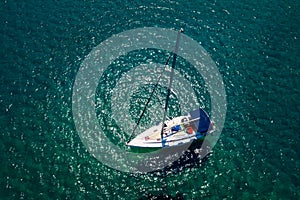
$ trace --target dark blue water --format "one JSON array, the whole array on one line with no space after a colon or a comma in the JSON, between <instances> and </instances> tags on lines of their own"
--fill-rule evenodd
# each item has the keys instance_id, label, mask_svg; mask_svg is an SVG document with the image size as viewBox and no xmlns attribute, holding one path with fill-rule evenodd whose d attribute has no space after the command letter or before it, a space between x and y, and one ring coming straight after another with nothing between
<instances>
[{"instance_id":1,"label":"dark blue water","mask_svg":"<svg viewBox=\"0 0 300 200\"><path fill-rule=\"evenodd\" d=\"M29 1L23 2L3 1L0 3L1 27L0 95L1 123L0 139L1 161L0 198L5 199L137 199L153 195L179 196L186 199L300 199L300 164L299 139L300 61L300 30L299 1L214 1L210 2L202 1L67 1ZM82 143L75 128L72 115L72 89L76 74L84 58L93 48L112 35L130 29L153 26L173 29L184 28L185 34L197 41L207 50L215 62L223 78L228 102L226 120L222 135L205 164L184 168L178 172L163 176L151 173L142 175L125 173L110 168L95 159Z\"/></svg>"}]
</instances>

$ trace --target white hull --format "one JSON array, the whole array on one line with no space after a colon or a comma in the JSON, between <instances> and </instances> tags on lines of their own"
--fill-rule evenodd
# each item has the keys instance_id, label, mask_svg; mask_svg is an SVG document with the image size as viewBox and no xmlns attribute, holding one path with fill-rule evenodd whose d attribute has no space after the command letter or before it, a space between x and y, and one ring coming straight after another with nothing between
<instances>
[{"instance_id":1,"label":"white hull","mask_svg":"<svg viewBox=\"0 0 300 200\"><path fill-rule=\"evenodd\" d=\"M187 116L180 116L164 122L166 126L165 126L163 135L162 139L161 136L162 124L157 125L150 128L138 135L134 139L127 143L128 146L133 147L154 148L158 148L178 146L189 143L195 140L205 139L203 138L208 134L214 132L214 127L213 123L209 119L209 125L207 130L201 133L197 131L197 127L191 126L200 121L201 121L201 117L197 118L193 118L189 115Z\"/></svg>"}]
</instances>

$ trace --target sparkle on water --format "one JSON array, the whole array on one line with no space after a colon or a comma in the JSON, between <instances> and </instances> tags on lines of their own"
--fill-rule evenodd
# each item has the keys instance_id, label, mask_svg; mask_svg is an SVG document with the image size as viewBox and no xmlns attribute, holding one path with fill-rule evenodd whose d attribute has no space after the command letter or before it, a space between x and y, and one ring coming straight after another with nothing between
<instances>
[{"instance_id":1,"label":"sparkle on water","mask_svg":"<svg viewBox=\"0 0 300 200\"><path fill-rule=\"evenodd\" d=\"M299 118L299 72L299 38L300 30L299 1L290 0L286 1L185 1L84 1L56 0L52 1L28 0L26 1L2 1L0 6L1 14L1 91L0 95L1 123L0 141L1 161L0 199L139 199L173 197L188 199L300 199ZM71 105L72 87L77 72L83 59L95 46L112 35L129 29L154 26L168 28L185 28L185 34L199 42L211 55L222 75L226 89L228 105L225 127L219 141L204 164L193 167L184 167L176 173L165 174L151 173L141 175L119 172L100 163L90 154L81 142L73 123ZM209 101L209 96L203 91L199 91L199 101L206 105ZM132 117L136 118L134 110L142 110L134 102L141 101L132 97ZM125 135L115 130L112 140L117 143ZM135 95L144 95L140 91L136 91ZM172 104L176 106L175 95ZM109 81L114 81L108 75Z\"/></svg>"}]
</instances>

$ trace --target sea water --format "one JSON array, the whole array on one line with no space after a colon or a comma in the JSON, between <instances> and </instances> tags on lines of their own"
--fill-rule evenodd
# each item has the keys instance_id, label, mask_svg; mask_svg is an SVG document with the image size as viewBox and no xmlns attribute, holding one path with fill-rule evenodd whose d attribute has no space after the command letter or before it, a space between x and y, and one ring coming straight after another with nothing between
<instances>
[{"instance_id":1,"label":"sea water","mask_svg":"<svg viewBox=\"0 0 300 200\"><path fill-rule=\"evenodd\" d=\"M1 159L0 199L138 199L175 197L186 199L300 199L299 114L300 32L299 1L222 1L218 0L212 1L82 1L56 0L50 1L28 0L26 1L4 1L0 2L1 18L1 59L0 72L1 90L0 94L1 124L0 139ZM211 153L204 163L190 167L183 167L175 173L156 173L138 174L122 172L109 167L100 162L91 155L80 139L73 120L72 109L72 90L76 75L83 61L92 49L108 38L123 31L144 27L153 27L173 29L185 28L185 34L200 43L214 61L222 76L226 92L227 110L224 128L219 140ZM152 87L136 91L131 103L131 118L137 119L144 103L139 96L148 95ZM102 86L107 86L105 91L109 93L113 82L122 76L124 68L112 68L111 75L108 70L107 79L101 79ZM127 135L120 130L114 128L110 140L122 148ZM166 52L161 52L159 59L145 51L138 55L163 63L168 56ZM204 105L209 103L209 96L200 90L198 96ZM175 94L171 104L172 115L180 114L177 107ZM152 106L159 106L158 102L165 95L164 88L160 88L160 92ZM151 111L148 111L142 124L146 126L151 117ZM100 124L102 108L95 107ZM101 83L97 89L101 92ZM100 96L100 100L108 96Z\"/></svg>"}]
</instances>

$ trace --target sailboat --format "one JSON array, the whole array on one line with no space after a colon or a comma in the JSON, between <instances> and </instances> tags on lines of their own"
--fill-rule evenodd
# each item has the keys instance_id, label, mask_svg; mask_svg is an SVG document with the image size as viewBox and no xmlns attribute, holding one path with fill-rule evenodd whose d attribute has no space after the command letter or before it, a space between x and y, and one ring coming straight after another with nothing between
<instances>
[{"instance_id":1,"label":"sailboat","mask_svg":"<svg viewBox=\"0 0 300 200\"><path fill-rule=\"evenodd\" d=\"M169 62L171 57L173 56L171 71L170 76L169 85L167 91L167 95L164 108L164 113L162 122L156 125L151 127L143 132L134 137L137 128L158 85L161 78L162 74L160 75L152 92L137 123L134 128L126 145L130 147L151 148L159 148L174 147L191 143L196 140L202 140L209 134L213 133L215 129L214 123L210 119L207 113L201 108L197 108L182 116L179 116L172 118L167 119L167 112L173 79L174 74L174 70L176 63L177 54L179 46L180 36L184 29L180 29L178 32L175 48L173 53L168 59L165 64L166 67Z\"/></svg>"}]
</instances>

